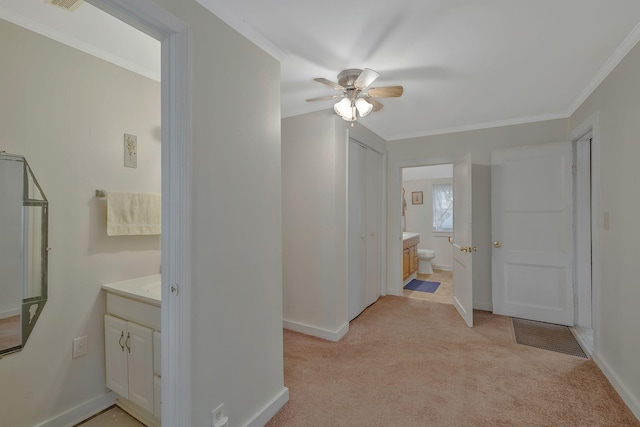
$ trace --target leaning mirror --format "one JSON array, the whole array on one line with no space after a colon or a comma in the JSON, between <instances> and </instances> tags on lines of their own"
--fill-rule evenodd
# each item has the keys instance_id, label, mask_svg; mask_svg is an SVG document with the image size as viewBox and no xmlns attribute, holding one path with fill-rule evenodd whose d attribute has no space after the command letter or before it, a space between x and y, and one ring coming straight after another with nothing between
<instances>
[{"instance_id":1,"label":"leaning mirror","mask_svg":"<svg viewBox=\"0 0 640 427\"><path fill-rule=\"evenodd\" d=\"M0 343L0 356L21 350L34 327L47 300L47 270L48 202L31 169L23 156L0 152Z\"/></svg>"}]
</instances>

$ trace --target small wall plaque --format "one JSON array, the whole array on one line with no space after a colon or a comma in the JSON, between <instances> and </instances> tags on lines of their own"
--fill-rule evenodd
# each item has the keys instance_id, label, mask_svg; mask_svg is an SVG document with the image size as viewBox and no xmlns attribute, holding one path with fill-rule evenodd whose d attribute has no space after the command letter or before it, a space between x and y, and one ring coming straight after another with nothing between
<instances>
[{"instance_id":1,"label":"small wall plaque","mask_svg":"<svg viewBox=\"0 0 640 427\"><path fill-rule=\"evenodd\" d=\"M415 205L422 205L423 203L423 193L422 191L418 191L416 192L412 192L412 204Z\"/></svg>"},{"instance_id":2,"label":"small wall plaque","mask_svg":"<svg viewBox=\"0 0 640 427\"><path fill-rule=\"evenodd\" d=\"M124 166L131 168L137 168L137 136L128 134L124 134Z\"/></svg>"}]
</instances>

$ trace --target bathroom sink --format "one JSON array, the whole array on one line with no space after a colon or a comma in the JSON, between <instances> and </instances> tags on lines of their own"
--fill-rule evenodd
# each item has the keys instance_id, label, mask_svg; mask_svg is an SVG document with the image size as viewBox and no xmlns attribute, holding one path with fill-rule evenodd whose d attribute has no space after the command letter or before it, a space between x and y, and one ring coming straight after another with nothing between
<instances>
[{"instance_id":1,"label":"bathroom sink","mask_svg":"<svg viewBox=\"0 0 640 427\"><path fill-rule=\"evenodd\" d=\"M419 233L409 232L403 232L403 240L407 240L415 237L419 237Z\"/></svg>"},{"instance_id":2,"label":"bathroom sink","mask_svg":"<svg viewBox=\"0 0 640 427\"><path fill-rule=\"evenodd\" d=\"M158 306L160 306L161 300L161 277L160 273L155 275L146 276L102 285L102 288L111 293L142 302Z\"/></svg>"}]
</instances>

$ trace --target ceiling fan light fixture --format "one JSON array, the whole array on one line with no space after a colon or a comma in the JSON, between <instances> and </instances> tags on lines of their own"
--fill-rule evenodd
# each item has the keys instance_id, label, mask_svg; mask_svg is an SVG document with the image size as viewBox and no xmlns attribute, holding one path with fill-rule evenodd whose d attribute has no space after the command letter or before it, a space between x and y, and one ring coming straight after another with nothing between
<instances>
[{"instance_id":1,"label":"ceiling fan light fixture","mask_svg":"<svg viewBox=\"0 0 640 427\"><path fill-rule=\"evenodd\" d=\"M356 108L354 104L349 98L344 98L338 102L334 106L334 111L342 118L347 121L354 121L357 119Z\"/></svg>"},{"instance_id":2,"label":"ceiling fan light fixture","mask_svg":"<svg viewBox=\"0 0 640 427\"><path fill-rule=\"evenodd\" d=\"M363 117L367 116L373 109L373 105L363 98L359 98L355 101L355 105L357 109L360 116Z\"/></svg>"}]
</instances>

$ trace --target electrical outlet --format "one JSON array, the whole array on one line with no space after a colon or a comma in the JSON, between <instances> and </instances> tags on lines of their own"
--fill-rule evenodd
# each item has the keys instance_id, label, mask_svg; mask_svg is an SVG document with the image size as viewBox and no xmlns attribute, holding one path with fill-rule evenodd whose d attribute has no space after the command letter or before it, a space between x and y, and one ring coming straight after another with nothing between
<instances>
[{"instance_id":1,"label":"electrical outlet","mask_svg":"<svg viewBox=\"0 0 640 427\"><path fill-rule=\"evenodd\" d=\"M75 358L85 355L87 352L87 336L84 336L73 339L73 346L72 357Z\"/></svg>"},{"instance_id":2,"label":"electrical outlet","mask_svg":"<svg viewBox=\"0 0 640 427\"><path fill-rule=\"evenodd\" d=\"M212 419L211 426L214 427L225 427L228 425L227 422L228 420L226 416L224 416L224 404L220 404L217 408L212 411Z\"/></svg>"}]
</instances>

